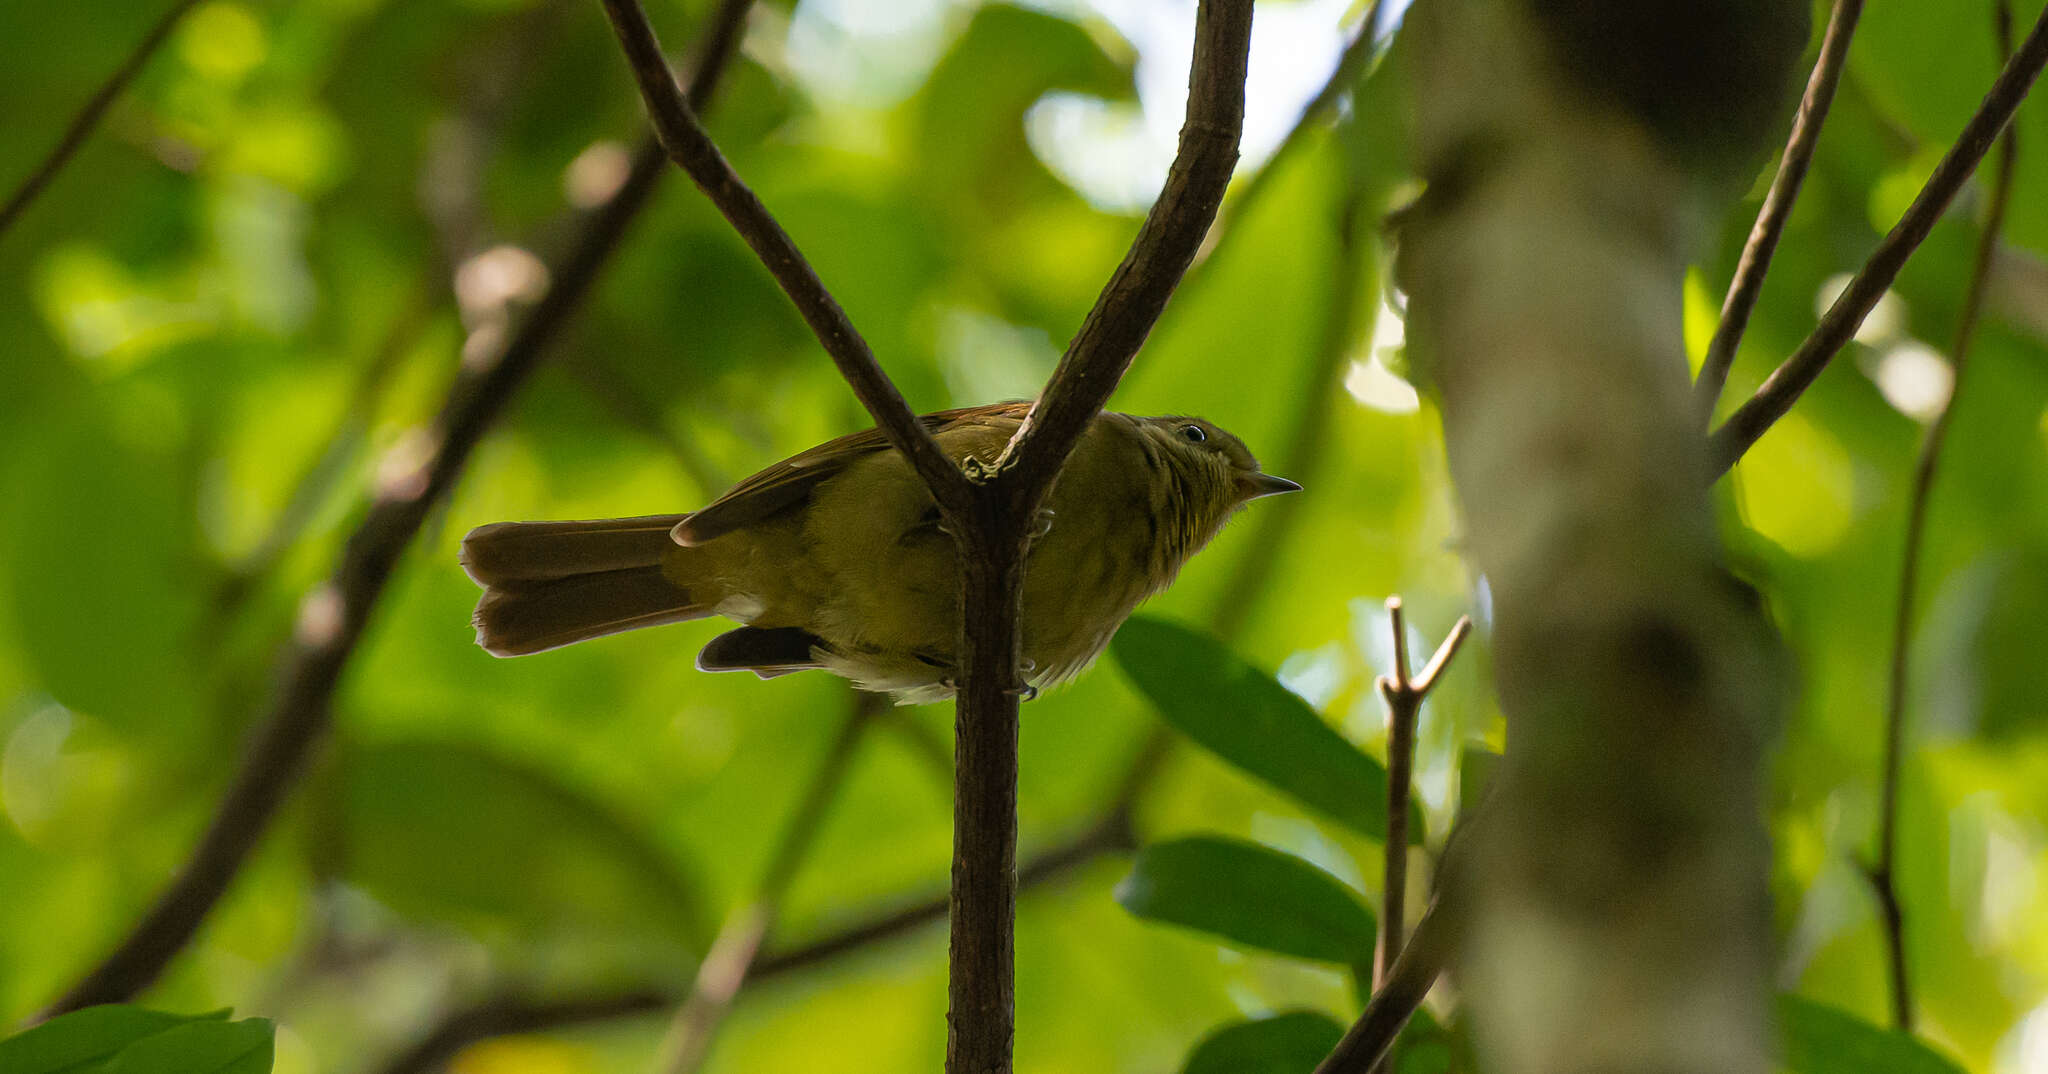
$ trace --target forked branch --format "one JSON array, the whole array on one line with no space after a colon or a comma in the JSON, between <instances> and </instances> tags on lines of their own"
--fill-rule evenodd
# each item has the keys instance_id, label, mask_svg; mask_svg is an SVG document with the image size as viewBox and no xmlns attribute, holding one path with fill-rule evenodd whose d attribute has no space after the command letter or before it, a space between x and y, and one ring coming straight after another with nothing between
<instances>
[{"instance_id":1,"label":"forked branch","mask_svg":"<svg viewBox=\"0 0 2048 1074\"><path fill-rule=\"evenodd\" d=\"M1770 426L1783 416L1846 344L1951 203L2013 116L2048 61L2048 11L2044 11L2021 46L2008 60L1985 98L1897 224L1892 228L1804 342L1712 436L1708 455L1714 476L1726 472Z\"/></svg>"}]
</instances>

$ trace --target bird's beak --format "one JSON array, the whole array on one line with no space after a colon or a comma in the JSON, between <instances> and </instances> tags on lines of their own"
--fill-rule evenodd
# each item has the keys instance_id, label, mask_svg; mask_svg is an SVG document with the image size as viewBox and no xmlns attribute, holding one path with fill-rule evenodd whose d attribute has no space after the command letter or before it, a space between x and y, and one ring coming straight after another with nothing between
<instances>
[{"instance_id":1,"label":"bird's beak","mask_svg":"<svg viewBox=\"0 0 2048 1074\"><path fill-rule=\"evenodd\" d=\"M1301 491L1303 486L1286 478L1259 472L1239 473L1237 480L1242 497L1247 500L1273 495Z\"/></svg>"}]
</instances>

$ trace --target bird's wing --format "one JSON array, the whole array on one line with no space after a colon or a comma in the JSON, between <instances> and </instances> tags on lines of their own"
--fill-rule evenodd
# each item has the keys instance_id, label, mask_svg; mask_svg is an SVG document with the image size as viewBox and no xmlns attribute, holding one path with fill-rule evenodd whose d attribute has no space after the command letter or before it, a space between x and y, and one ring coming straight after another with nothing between
<instances>
[{"instance_id":1,"label":"bird's wing","mask_svg":"<svg viewBox=\"0 0 2048 1074\"><path fill-rule=\"evenodd\" d=\"M691 547L754 524L807 500L819 483L843 470L848 464L875 451L888 450L890 446L880 430L872 428L833 440L790 457L745 479L704 508L681 519L672 532L677 543ZM931 413L919 419L935 435L956 427L985 423L1014 425L1022 420L1031 405L1026 401L1015 401Z\"/></svg>"}]
</instances>

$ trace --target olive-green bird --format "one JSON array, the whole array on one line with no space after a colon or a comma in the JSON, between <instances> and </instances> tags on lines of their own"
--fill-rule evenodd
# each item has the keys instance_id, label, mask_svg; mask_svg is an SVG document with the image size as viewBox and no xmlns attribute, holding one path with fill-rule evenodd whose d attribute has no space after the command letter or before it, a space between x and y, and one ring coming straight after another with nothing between
<instances>
[{"instance_id":1,"label":"olive-green bird","mask_svg":"<svg viewBox=\"0 0 2048 1074\"><path fill-rule=\"evenodd\" d=\"M497 656L523 655L630 629L720 615L745 625L713 638L699 653L697 667L707 671L750 670L763 677L820 668L909 703L952 696L960 612L955 540L943 531L935 502L905 459L872 428L800 453L747 479L697 513L588 521L497 523L476 528L462 542L461 564L485 590L473 617L480 646ZM1051 490L1027 559L1021 615L1021 667L1032 691L1070 679L1093 661L1137 604L1168 585L1181 567L1248 500L1301 487L1266 473L1237 438L1198 417L1138 417L1105 411L1091 423ZM1015 402L934 413L922 419L948 457L993 463L1018 429L1029 404Z\"/></svg>"}]
</instances>

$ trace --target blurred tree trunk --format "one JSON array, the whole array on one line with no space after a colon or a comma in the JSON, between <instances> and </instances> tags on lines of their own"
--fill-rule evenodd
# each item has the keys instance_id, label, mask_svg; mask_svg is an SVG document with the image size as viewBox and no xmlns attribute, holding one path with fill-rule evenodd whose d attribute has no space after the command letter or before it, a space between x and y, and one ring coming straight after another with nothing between
<instances>
[{"instance_id":1,"label":"blurred tree trunk","mask_svg":"<svg viewBox=\"0 0 2048 1074\"><path fill-rule=\"evenodd\" d=\"M1760 1072L1769 1068L1767 848L1760 813L1761 772L1782 694L1777 649L1753 596L1723 570L1707 490L1708 470L1681 337L1681 280L1704 196L1750 174L1786 106L1805 27L1805 0L1704 0L1681 4L1588 0L1443 0L1419 4L1414 15L1418 157L1430 186L1401 231L1401 270L1416 355L1441 391L1450 463L1464 509L1467 553L1491 586L1499 696L1509 722L1508 758L1458 886L1467 937L1456 967L1489 1069L1514 1074L1573 1071Z\"/></svg>"}]
</instances>

